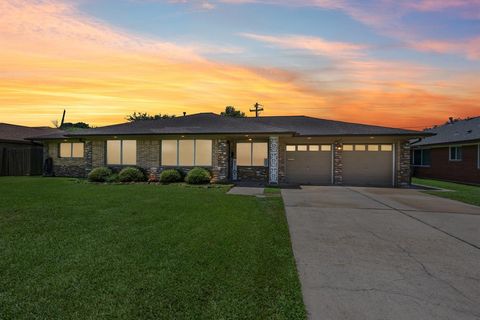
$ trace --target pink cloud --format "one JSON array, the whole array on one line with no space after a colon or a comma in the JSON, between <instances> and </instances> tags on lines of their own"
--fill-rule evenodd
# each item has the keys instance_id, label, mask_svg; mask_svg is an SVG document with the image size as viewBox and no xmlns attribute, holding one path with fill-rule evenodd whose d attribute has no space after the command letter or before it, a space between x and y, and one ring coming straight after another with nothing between
<instances>
[{"instance_id":1,"label":"pink cloud","mask_svg":"<svg viewBox=\"0 0 480 320\"><path fill-rule=\"evenodd\" d=\"M326 56L331 58L350 57L357 57L363 55L363 51L368 47L363 45L341 42L328 41L318 37L312 37L295 35L279 36L264 35L249 33L242 33L241 35L247 38L277 46L282 48L304 50L316 55Z\"/></svg>"},{"instance_id":2,"label":"pink cloud","mask_svg":"<svg viewBox=\"0 0 480 320\"><path fill-rule=\"evenodd\" d=\"M416 42L411 43L411 46L417 50L425 52L430 52L446 54L456 54L465 55L468 59L475 60L480 60L480 37L477 37L462 41L429 40L427 40Z\"/></svg>"}]
</instances>

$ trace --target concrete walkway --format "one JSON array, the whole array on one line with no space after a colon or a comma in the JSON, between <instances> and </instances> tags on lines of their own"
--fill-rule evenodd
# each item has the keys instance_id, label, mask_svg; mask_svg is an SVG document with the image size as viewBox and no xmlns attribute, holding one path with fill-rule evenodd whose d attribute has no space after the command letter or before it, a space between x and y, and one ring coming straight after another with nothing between
<instances>
[{"instance_id":1,"label":"concrete walkway","mask_svg":"<svg viewBox=\"0 0 480 320\"><path fill-rule=\"evenodd\" d=\"M292 241L293 248L301 281L304 300L311 319L480 319L480 208L425 194L417 190L333 187L305 187L300 190L282 189Z\"/></svg>"},{"instance_id":2,"label":"concrete walkway","mask_svg":"<svg viewBox=\"0 0 480 320\"><path fill-rule=\"evenodd\" d=\"M260 196L263 196L264 194L264 188L258 187L241 187L235 186L227 192L227 194L240 195Z\"/></svg>"}]
</instances>

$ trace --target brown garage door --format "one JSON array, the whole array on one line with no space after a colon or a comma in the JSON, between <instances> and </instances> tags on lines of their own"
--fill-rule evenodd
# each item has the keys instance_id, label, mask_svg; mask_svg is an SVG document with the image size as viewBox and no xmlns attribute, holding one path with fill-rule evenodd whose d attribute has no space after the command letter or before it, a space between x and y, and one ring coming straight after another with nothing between
<instances>
[{"instance_id":1,"label":"brown garage door","mask_svg":"<svg viewBox=\"0 0 480 320\"><path fill-rule=\"evenodd\" d=\"M393 145L389 144L344 144L342 153L343 163L343 184L348 185L375 186L392 186L393 182Z\"/></svg>"},{"instance_id":2,"label":"brown garage door","mask_svg":"<svg viewBox=\"0 0 480 320\"><path fill-rule=\"evenodd\" d=\"M331 184L332 170L332 145L297 145L289 144L286 148L287 165L286 170L287 181L290 183L301 184L321 184L319 185Z\"/></svg>"}]
</instances>

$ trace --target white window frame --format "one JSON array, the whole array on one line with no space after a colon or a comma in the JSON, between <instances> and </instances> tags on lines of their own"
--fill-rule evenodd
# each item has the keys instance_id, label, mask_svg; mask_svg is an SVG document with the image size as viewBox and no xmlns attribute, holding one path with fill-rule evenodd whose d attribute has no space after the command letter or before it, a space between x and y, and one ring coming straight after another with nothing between
<instances>
[{"instance_id":1,"label":"white window frame","mask_svg":"<svg viewBox=\"0 0 480 320\"><path fill-rule=\"evenodd\" d=\"M161 165L165 167L191 167L200 166L205 168L209 168L213 166L213 140L211 139L164 139L167 140L172 141L176 141L176 165L164 165L163 162L163 149L162 147L161 154ZM210 163L209 165L199 164L196 163L196 155L197 149L196 151L197 146L196 141L198 140L206 140L210 141L211 145L211 150ZM180 156L180 141L182 141L183 140L193 140L193 165L181 165L179 164Z\"/></svg>"},{"instance_id":2,"label":"white window frame","mask_svg":"<svg viewBox=\"0 0 480 320\"><path fill-rule=\"evenodd\" d=\"M250 144L250 165L239 165L237 162L237 167L268 167L269 165L269 151L270 147L268 142L258 141L254 142L250 141L246 142L237 142L240 143ZM253 165L253 158L254 154L253 149L254 151L253 145L257 143L266 143L267 145L267 157L264 161L264 165L263 166ZM237 147L235 151L236 153L237 151ZM238 155L235 156L238 157Z\"/></svg>"},{"instance_id":3,"label":"white window frame","mask_svg":"<svg viewBox=\"0 0 480 320\"><path fill-rule=\"evenodd\" d=\"M105 144L106 153L105 154L105 160L107 164L107 165L118 166L133 166L137 165L137 156L138 148L137 150L138 145L137 140L129 139L120 139L122 140L114 139L109 139ZM133 164L124 164L123 161L123 141L135 141L135 150L136 148L135 157L135 163ZM108 163L108 141L120 141L120 163Z\"/></svg>"},{"instance_id":4,"label":"white window frame","mask_svg":"<svg viewBox=\"0 0 480 320\"><path fill-rule=\"evenodd\" d=\"M449 146L449 161L455 162L459 162L463 160L463 150L461 149L462 147L461 145L458 145L454 146ZM451 157L452 153L452 148L454 148L456 149L455 156L457 157L453 158ZM462 157L458 158L458 150L460 150L460 154L461 156Z\"/></svg>"},{"instance_id":5,"label":"white window frame","mask_svg":"<svg viewBox=\"0 0 480 320\"><path fill-rule=\"evenodd\" d=\"M58 146L58 156L59 158L68 159L73 158L77 159L84 158L85 148L85 146L84 142L60 142ZM81 144L82 146L83 152L82 156L78 157L73 156L73 145L75 144ZM70 156L61 156L61 145L63 144L69 144L70 146Z\"/></svg>"}]
</instances>

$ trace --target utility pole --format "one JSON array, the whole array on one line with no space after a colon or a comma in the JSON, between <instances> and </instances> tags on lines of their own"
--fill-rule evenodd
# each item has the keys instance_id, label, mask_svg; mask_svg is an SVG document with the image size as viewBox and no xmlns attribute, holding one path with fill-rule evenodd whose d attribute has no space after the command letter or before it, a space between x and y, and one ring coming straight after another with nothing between
<instances>
[{"instance_id":1,"label":"utility pole","mask_svg":"<svg viewBox=\"0 0 480 320\"><path fill-rule=\"evenodd\" d=\"M258 117L260 112L265 110L264 109L262 105L261 105L257 102L256 102L253 109L250 109L250 112L255 112L255 117Z\"/></svg>"},{"instance_id":2,"label":"utility pole","mask_svg":"<svg viewBox=\"0 0 480 320\"><path fill-rule=\"evenodd\" d=\"M64 109L61 122L60 127L61 129L64 123L66 113L66 109Z\"/></svg>"}]
</instances>

